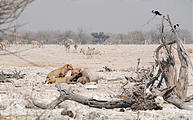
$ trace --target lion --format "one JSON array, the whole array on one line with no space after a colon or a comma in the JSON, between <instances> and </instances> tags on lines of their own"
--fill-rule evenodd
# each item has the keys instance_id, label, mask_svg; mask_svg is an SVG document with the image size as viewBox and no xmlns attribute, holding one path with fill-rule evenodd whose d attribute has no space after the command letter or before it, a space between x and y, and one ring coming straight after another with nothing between
<instances>
[{"instance_id":1,"label":"lion","mask_svg":"<svg viewBox=\"0 0 193 120\"><path fill-rule=\"evenodd\" d=\"M55 82L60 83L75 84L79 82L80 83L85 84L89 82L98 82L99 79L102 79L98 74L90 69L86 68L73 68L72 65L68 64L66 64L66 65L49 73L46 79L45 83L50 84L57 83Z\"/></svg>"},{"instance_id":2,"label":"lion","mask_svg":"<svg viewBox=\"0 0 193 120\"><path fill-rule=\"evenodd\" d=\"M71 70L68 70L65 75L61 75L60 73L60 75L56 77L52 77L51 79L47 80L48 82L46 83L51 84L56 82L60 83L64 83L73 84L77 83L77 79L82 76L82 70L81 68L75 68ZM81 72L81 75L78 76L78 74L80 74ZM71 80L73 81L70 81Z\"/></svg>"},{"instance_id":3,"label":"lion","mask_svg":"<svg viewBox=\"0 0 193 120\"><path fill-rule=\"evenodd\" d=\"M188 49L186 50L190 53L193 53L193 49Z\"/></svg>"},{"instance_id":4,"label":"lion","mask_svg":"<svg viewBox=\"0 0 193 120\"><path fill-rule=\"evenodd\" d=\"M55 82L60 83L75 84L78 82L84 84L88 82L90 82L90 80L87 74L85 74L85 71L81 68L72 68L72 66L70 66L70 68L67 67L69 67L68 65L68 64L63 67L55 70L49 73L48 75L45 83L50 84L57 83ZM61 71L63 72L59 71L64 69L63 68L69 68L67 69L65 69L67 71Z\"/></svg>"},{"instance_id":5,"label":"lion","mask_svg":"<svg viewBox=\"0 0 193 120\"><path fill-rule=\"evenodd\" d=\"M48 81L54 81L52 79L56 78L65 77L65 76L69 70L73 70L73 68L71 64L67 64L62 67L52 71L47 75L45 83L51 83Z\"/></svg>"},{"instance_id":6,"label":"lion","mask_svg":"<svg viewBox=\"0 0 193 120\"><path fill-rule=\"evenodd\" d=\"M81 68L73 68L72 72L72 76L74 76L83 71L83 69Z\"/></svg>"},{"instance_id":7,"label":"lion","mask_svg":"<svg viewBox=\"0 0 193 120\"><path fill-rule=\"evenodd\" d=\"M71 80L72 76L66 76L68 77L63 77L53 78L48 81L48 84L52 84L57 82L58 83L72 83L70 84L74 83L75 85L75 82L70 82L70 78Z\"/></svg>"},{"instance_id":8,"label":"lion","mask_svg":"<svg viewBox=\"0 0 193 120\"><path fill-rule=\"evenodd\" d=\"M79 82L79 83L84 84L88 83L89 82L90 82L89 78L84 76L82 76L78 77L73 80L71 79L75 77L73 76L66 76L68 77L54 78L49 81L49 84L55 83L57 83L55 82L60 83L75 84Z\"/></svg>"}]
</instances>

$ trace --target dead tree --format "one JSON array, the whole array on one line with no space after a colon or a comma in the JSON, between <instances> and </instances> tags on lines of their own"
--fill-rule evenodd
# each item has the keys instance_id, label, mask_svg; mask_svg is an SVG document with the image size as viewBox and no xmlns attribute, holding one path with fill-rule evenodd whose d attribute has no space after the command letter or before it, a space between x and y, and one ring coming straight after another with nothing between
<instances>
[{"instance_id":1,"label":"dead tree","mask_svg":"<svg viewBox=\"0 0 193 120\"><path fill-rule=\"evenodd\" d=\"M161 71L161 75L165 80L167 87L171 87L175 86L173 92L172 92L169 94L164 96L164 99L170 103L171 103L175 105L179 108L184 109L191 109L182 102L186 99L187 99L188 78L188 67L189 63L192 65L189 57L180 39L179 38L177 33L171 22L169 15L167 15L167 21L169 22L170 26L176 37L176 40L170 43L167 43L167 42L164 35L164 22L165 18L163 15L162 20L162 24L161 37L162 45L160 45L156 51L156 61ZM177 66L176 68L174 53L173 54L171 45L169 48L169 45L173 44L176 43L177 49L178 57L180 61L180 69L178 74L177 71ZM167 52L166 59L164 60L162 59L161 61L159 58L159 51L161 47L164 47ZM160 85L161 83L163 81L160 81Z\"/></svg>"}]
</instances>

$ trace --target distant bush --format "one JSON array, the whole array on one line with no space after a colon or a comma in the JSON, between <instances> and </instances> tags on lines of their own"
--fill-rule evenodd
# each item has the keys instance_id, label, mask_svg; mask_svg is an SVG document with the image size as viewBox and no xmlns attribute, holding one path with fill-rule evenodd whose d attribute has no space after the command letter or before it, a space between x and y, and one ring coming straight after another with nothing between
<instances>
[{"instance_id":1,"label":"distant bush","mask_svg":"<svg viewBox=\"0 0 193 120\"><path fill-rule=\"evenodd\" d=\"M55 44L58 42L60 42L68 38L69 38L73 39L75 43L80 44L159 44L161 39L160 34L157 30L152 30L147 32L137 31L129 32L126 34L106 34L102 32L89 33L85 33L87 32L81 30L81 31L76 32L72 31L67 31L63 32L59 31L50 31L30 32L25 32L21 33L20 32L21 36L25 36L27 38L29 38L39 40L47 40L47 43L50 44ZM193 44L193 41L192 36L190 32L186 30L178 30L179 36L182 40L184 42L188 44ZM176 40L175 39L175 38L170 30L165 32L166 38L170 41ZM4 36L0 35L1 38L4 38L2 37Z\"/></svg>"}]
</instances>

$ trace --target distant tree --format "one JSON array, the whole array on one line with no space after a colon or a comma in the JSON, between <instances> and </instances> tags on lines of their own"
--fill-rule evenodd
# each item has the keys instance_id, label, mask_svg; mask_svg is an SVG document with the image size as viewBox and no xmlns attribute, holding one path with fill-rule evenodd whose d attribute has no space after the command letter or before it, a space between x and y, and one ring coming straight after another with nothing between
<instances>
[{"instance_id":1,"label":"distant tree","mask_svg":"<svg viewBox=\"0 0 193 120\"><path fill-rule=\"evenodd\" d=\"M72 38L72 37L74 33L73 31L69 30L70 31L65 31L64 36L65 38L64 39Z\"/></svg>"},{"instance_id":2,"label":"distant tree","mask_svg":"<svg viewBox=\"0 0 193 120\"><path fill-rule=\"evenodd\" d=\"M178 32L180 38L182 39L183 43L188 44L192 44L193 42L192 33L190 31L186 30L180 29Z\"/></svg>"},{"instance_id":3,"label":"distant tree","mask_svg":"<svg viewBox=\"0 0 193 120\"><path fill-rule=\"evenodd\" d=\"M95 43L100 44L101 44L105 42L110 36L109 35L105 35L104 32L100 32L98 33L91 33L91 35L95 38L93 42L93 43L97 44Z\"/></svg>"},{"instance_id":4,"label":"distant tree","mask_svg":"<svg viewBox=\"0 0 193 120\"><path fill-rule=\"evenodd\" d=\"M77 36L78 38L78 42L79 44L83 44L83 42L84 30L82 28L78 28Z\"/></svg>"},{"instance_id":5,"label":"distant tree","mask_svg":"<svg viewBox=\"0 0 193 120\"><path fill-rule=\"evenodd\" d=\"M161 37L160 32L155 30L152 30L146 33L147 35L148 33L149 39L151 42L151 44L160 44L160 41Z\"/></svg>"},{"instance_id":6,"label":"distant tree","mask_svg":"<svg viewBox=\"0 0 193 120\"><path fill-rule=\"evenodd\" d=\"M11 27L10 27L10 23L11 23L19 17L24 10L27 5L34 1L35 0L0 0L0 32L2 32L2 33L9 29L10 28L13 28ZM9 27L7 27L8 25Z\"/></svg>"},{"instance_id":7,"label":"distant tree","mask_svg":"<svg viewBox=\"0 0 193 120\"><path fill-rule=\"evenodd\" d=\"M141 31L132 31L134 32L130 32L129 35L131 42L129 43L134 44L144 44L145 39L144 36L143 32Z\"/></svg>"},{"instance_id":8,"label":"distant tree","mask_svg":"<svg viewBox=\"0 0 193 120\"><path fill-rule=\"evenodd\" d=\"M124 39L124 35L122 34L118 34L118 37L120 41L119 40L119 44L122 44Z\"/></svg>"}]
</instances>

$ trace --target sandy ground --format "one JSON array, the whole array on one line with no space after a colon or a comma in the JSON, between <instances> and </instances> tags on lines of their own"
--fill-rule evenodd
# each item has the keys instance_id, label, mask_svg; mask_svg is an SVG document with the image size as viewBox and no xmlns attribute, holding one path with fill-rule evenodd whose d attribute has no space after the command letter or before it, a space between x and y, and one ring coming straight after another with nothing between
<instances>
[{"instance_id":1,"label":"sandy ground","mask_svg":"<svg viewBox=\"0 0 193 120\"><path fill-rule=\"evenodd\" d=\"M42 114L41 119L73 119L66 116L63 116L60 114L66 105L77 115L76 119L82 119L103 120L108 119L121 120L119 119L128 120L133 120L140 119L144 120L157 119L169 119L174 120L179 119L193 119L193 111L179 110L175 106L168 104L164 104L164 110L156 111L141 111L135 112L128 110L125 112L120 112L119 109L108 110L92 108L70 101L66 101L59 107L53 110L28 109L24 106L28 104L28 98L32 97L43 100L48 103L55 99L59 94L56 89L54 85L43 85L40 83L44 82L47 75L50 71L65 64L71 64L75 67L84 67L93 69L98 70L105 66L118 70L118 72L106 73L100 73L103 77L107 78L114 78L118 76L128 76L132 74L125 72L121 70L128 70L137 67L137 59L140 58L141 60L141 66L147 67L151 65L154 61L153 56L153 52L158 45L84 45L80 46L77 51L71 49L68 54L63 46L53 45L46 45L42 48L34 48L30 45L25 45L23 46L12 46L7 48L7 50L15 54L13 55L5 51L0 51L0 70L2 70L6 73L11 73L14 69L19 70L26 75L24 79L16 80L14 79L15 83L21 87L15 87L10 83L0 83L0 104L1 108L0 113L8 119L12 120L13 119L35 119ZM76 85L70 85L64 84L65 88L70 88L79 93L88 97L92 97L98 99L111 100L120 94L120 82L110 82L100 81L97 85L97 89L92 90L88 90L85 85L78 84ZM78 52L82 48L86 49L88 47L95 47L96 49L101 51L101 55L90 56L86 56ZM193 79L191 75L189 75L190 80L188 94L189 96L193 91ZM186 45L186 48L193 48L193 45ZM187 103L192 107L193 107L193 103ZM179 64L178 60L177 62L178 66ZM193 56L191 54L191 59Z\"/></svg>"},{"instance_id":2,"label":"sandy ground","mask_svg":"<svg viewBox=\"0 0 193 120\"><path fill-rule=\"evenodd\" d=\"M53 45L46 45L42 48L34 48L33 49L31 45L26 45L22 46L12 46L6 49L14 53L15 52L17 56L11 55L8 53L4 51L0 51L0 61L0 65L11 66L34 66L33 63L42 67L57 67L63 65L67 63L73 64L75 66L82 66L90 68L100 68L104 66L105 65L112 68L119 69L127 69L130 67L136 67L137 63L137 59L140 58L141 60L141 64L144 66L150 66L153 61L154 63L153 54L154 56L154 51L158 45L83 45L79 45L79 47L77 51L73 50L72 46L71 49L69 53L68 54L63 46ZM96 49L101 51L101 55L97 55L92 57L83 55L84 54L79 53L80 49L82 48L87 49L88 46L92 48L93 47L97 48ZM186 45L186 48L193 48L193 45ZM21 60L23 59L16 57L19 56L25 59L26 60ZM8 54L9 55L4 55L4 54ZM193 56L192 54L191 57Z\"/></svg>"},{"instance_id":3,"label":"sandy ground","mask_svg":"<svg viewBox=\"0 0 193 120\"><path fill-rule=\"evenodd\" d=\"M150 65L151 62L153 62L153 50L154 50L156 46L154 45L145 46L135 45L104 45L93 45L79 46L79 50L81 48L85 48L85 50L88 46L93 47L101 51L102 55L98 55L91 58L88 56L84 56L83 54L77 53L79 51L73 51L71 47L71 49L70 53L66 53L66 51L63 46L53 45L47 45L43 47L45 48L36 48L32 49L30 45L26 45L26 46L19 47L21 46L16 46L8 48L8 50L14 52L18 51L20 52L15 55L18 55L24 58L29 61L41 66L46 67L48 66L57 67L67 63L70 63L76 66L76 65L80 66L85 66L91 68L100 68L104 66L105 65L114 68L119 69L132 67L136 66L137 62L136 63L137 58L141 58L142 64L145 65ZM5 55L0 58L0 63L1 65L12 66L33 66L33 65L20 59L19 58L12 55ZM4 51L0 51L0 54L6 53Z\"/></svg>"}]
</instances>

